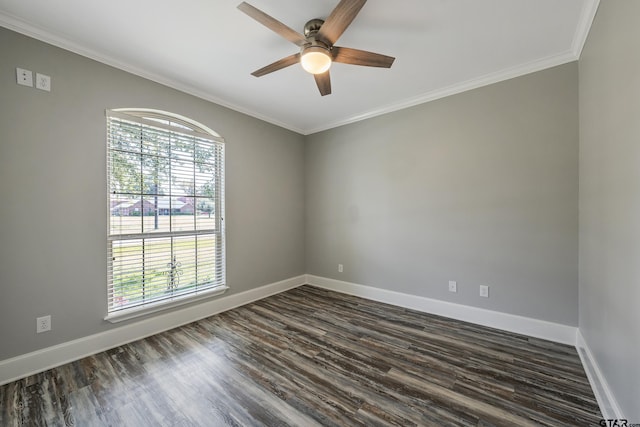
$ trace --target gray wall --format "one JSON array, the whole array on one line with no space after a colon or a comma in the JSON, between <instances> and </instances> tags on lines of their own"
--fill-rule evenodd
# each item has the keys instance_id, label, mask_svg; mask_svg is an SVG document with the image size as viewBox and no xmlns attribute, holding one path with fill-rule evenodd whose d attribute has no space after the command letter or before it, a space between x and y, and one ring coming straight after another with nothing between
<instances>
[{"instance_id":1,"label":"gray wall","mask_svg":"<svg viewBox=\"0 0 640 427\"><path fill-rule=\"evenodd\" d=\"M198 120L227 139L227 262L229 295L307 272L318 275L571 325L578 323L578 127L580 131L580 328L628 418L640 419L636 403L640 390L637 356L640 352L640 262L640 144L640 82L639 31L632 20L640 14L640 1L602 2L580 62L578 125L578 65L565 65L387 115L305 137L65 51L0 28L0 324L0 360L119 326L102 321L106 308L105 108L146 107L170 111ZM17 66L52 75L53 92L47 93L15 84ZM35 335L35 317L52 313L54 331ZM491 298L482 300L478 295L478 284L491 285ZM459 293L447 293L447 280L458 280ZM345 264L345 273L337 273L337 263Z\"/></svg>"},{"instance_id":2,"label":"gray wall","mask_svg":"<svg viewBox=\"0 0 640 427\"><path fill-rule=\"evenodd\" d=\"M105 109L124 107L147 107L178 113L205 124L226 138L226 185L227 267L228 295L305 273L304 246L304 138L297 134L54 47L0 28L0 206L0 360L116 327L102 320L106 313L106 222ZM16 66L51 75L53 90L49 93L16 85ZM47 314L53 315L53 332L35 335L35 317Z\"/></svg>"},{"instance_id":3,"label":"gray wall","mask_svg":"<svg viewBox=\"0 0 640 427\"><path fill-rule=\"evenodd\" d=\"M308 273L336 279L570 325L578 325L578 86L577 63L571 63L386 115L309 136L306 153L306 252ZM478 297L479 284L490 285L490 299ZM447 280L458 281L458 294L448 293ZM344 264L344 273L337 273L337 263Z\"/></svg>"},{"instance_id":4,"label":"gray wall","mask_svg":"<svg viewBox=\"0 0 640 427\"><path fill-rule=\"evenodd\" d=\"M580 329L625 415L633 422L640 422L640 266L640 29L637 22L640 15L640 3L636 0L602 1L580 60L580 280Z\"/></svg>"}]
</instances>

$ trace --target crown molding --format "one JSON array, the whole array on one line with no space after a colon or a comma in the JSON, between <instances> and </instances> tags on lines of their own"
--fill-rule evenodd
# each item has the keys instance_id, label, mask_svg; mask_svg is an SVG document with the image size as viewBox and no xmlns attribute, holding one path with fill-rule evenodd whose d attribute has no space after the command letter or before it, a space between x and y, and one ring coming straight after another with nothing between
<instances>
[{"instance_id":1,"label":"crown molding","mask_svg":"<svg viewBox=\"0 0 640 427\"><path fill-rule=\"evenodd\" d=\"M381 108L365 112L343 120L332 122L320 127L311 129L304 133L306 136L312 134L393 112L411 107L471 90L535 72L561 65L574 61L578 59L572 50L556 55L547 57L527 63L496 72L487 74L481 77L472 79L451 85L447 87L424 93Z\"/></svg>"},{"instance_id":2,"label":"crown molding","mask_svg":"<svg viewBox=\"0 0 640 427\"><path fill-rule=\"evenodd\" d=\"M585 0L573 39L571 49L560 54L543 58L538 60L486 75L479 78L469 80L443 88L421 94L387 106L382 108L362 113L343 120L333 122L318 128L307 130L303 135L308 135L382 115L457 94L470 90L518 77L552 67L579 60L581 54L601 0Z\"/></svg>"},{"instance_id":3,"label":"crown molding","mask_svg":"<svg viewBox=\"0 0 640 427\"><path fill-rule=\"evenodd\" d=\"M166 86L280 127L304 135L309 135L375 117L471 90L578 60L580 56L599 5L600 0L585 0L570 49L562 53L540 59L462 82L443 88L423 93L383 107L359 113L348 118L331 122L317 128L303 129L237 105L193 87L148 71L87 48L65 38L57 36L37 26L13 16L0 12L0 25L9 29L47 43Z\"/></svg>"},{"instance_id":4,"label":"crown molding","mask_svg":"<svg viewBox=\"0 0 640 427\"><path fill-rule=\"evenodd\" d=\"M87 48L65 38L53 34L37 26L0 11L0 26L35 39L107 65L160 84L238 112L300 134L304 134L304 130L267 116L252 111L185 84L148 71Z\"/></svg>"},{"instance_id":5,"label":"crown molding","mask_svg":"<svg viewBox=\"0 0 640 427\"><path fill-rule=\"evenodd\" d=\"M598 8L599 6L600 0L586 0L583 6L580 19L574 35L572 46L572 50L576 58L579 59L586 41Z\"/></svg>"}]
</instances>

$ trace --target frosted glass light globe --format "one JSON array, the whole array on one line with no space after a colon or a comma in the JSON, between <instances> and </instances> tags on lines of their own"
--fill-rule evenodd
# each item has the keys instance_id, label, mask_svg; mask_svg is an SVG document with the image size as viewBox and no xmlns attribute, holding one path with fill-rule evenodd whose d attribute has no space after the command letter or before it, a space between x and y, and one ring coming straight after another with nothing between
<instances>
[{"instance_id":1,"label":"frosted glass light globe","mask_svg":"<svg viewBox=\"0 0 640 427\"><path fill-rule=\"evenodd\" d=\"M304 70L312 74L321 74L327 71L331 67L332 61L330 54L326 49L318 46L312 46L305 49L302 53L300 62Z\"/></svg>"}]
</instances>

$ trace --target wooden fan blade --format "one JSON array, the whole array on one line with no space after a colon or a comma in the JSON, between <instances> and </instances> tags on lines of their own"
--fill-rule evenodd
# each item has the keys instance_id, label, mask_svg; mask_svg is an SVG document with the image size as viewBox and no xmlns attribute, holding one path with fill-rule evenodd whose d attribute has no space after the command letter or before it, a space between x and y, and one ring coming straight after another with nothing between
<instances>
[{"instance_id":1,"label":"wooden fan blade","mask_svg":"<svg viewBox=\"0 0 640 427\"><path fill-rule=\"evenodd\" d=\"M331 72L327 71L321 74L315 74L314 77L318 88L322 96L331 94L331 88L330 73Z\"/></svg>"},{"instance_id":2,"label":"wooden fan blade","mask_svg":"<svg viewBox=\"0 0 640 427\"><path fill-rule=\"evenodd\" d=\"M299 33L277 20L251 5L245 2L243 2L237 6L237 8L252 18L284 38L301 47L307 43L306 39L303 35Z\"/></svg>"},{"instance_id":3,"label":"wooden fan blade","mask_svg":"<svg viewBox=\"0 0 640 427\"><path fill-rule=\"evenodd\" d=\"M333 60L335 62L356 65L376 67L387 68L391 67L395 59L396 58L384 55L356 49L335 46L332 48Z\"/></svg>"},{"instance_id":4,"label":"wooden fan blade","mask_svg":"<svg viewBox=\"0 0 640 427\"><path fill-rule=\"evenodd\" d=\"M260 69L255 71L251 74L256 77L260 77L273 72L290 66L299 62L300 53L297 53L281 59Z\"/></svg>"},{"instance_id":5,"label":"wooden fan blade","mask_svg":"<svg viewBox=\"0 0 640 427\"><path fill-rule=\"evenodd\" d=\"M346 29L350 25L366 2L366 0L342 0L334 9L321 27L316 36L331 45L332 45L336 42Z\"/></svg>"}]
</instances>

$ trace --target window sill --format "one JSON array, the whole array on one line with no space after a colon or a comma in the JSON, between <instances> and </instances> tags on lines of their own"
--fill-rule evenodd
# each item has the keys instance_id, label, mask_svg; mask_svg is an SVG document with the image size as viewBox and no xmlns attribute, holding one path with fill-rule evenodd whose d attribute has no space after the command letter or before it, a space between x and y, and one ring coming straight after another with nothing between
<instances>
[{"instance_id":1,"label":"window sill","mask_svg":"<svg viewBox=\"0 0 640 427\"><path fill-rule=\"evenodd\" d=\"M105 320L112 323L116 323L147 315L156 312L162 311L209 298L220 295L226 292L229 289L226 285L205 291L196 295L186 295L166 302L153 305L121 310L107 315L104 319Z\"/></svg>"}]
</instances>

